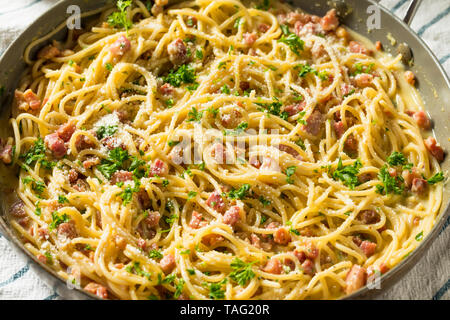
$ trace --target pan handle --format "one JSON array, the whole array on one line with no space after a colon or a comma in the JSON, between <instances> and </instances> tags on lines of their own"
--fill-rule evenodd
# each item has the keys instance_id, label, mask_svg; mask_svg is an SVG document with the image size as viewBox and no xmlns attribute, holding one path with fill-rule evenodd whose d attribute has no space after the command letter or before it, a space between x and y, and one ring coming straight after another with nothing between
<instances>
[{"instance_id":1,"label":"pan handle","mask_svg":"<svg viewBox=\"0 0 450 320\"><path fill-rule=\"evenodd\" d=\"M410 26L419 6L421 5L422 0L412 0L409 6L406 14L403 20L408 26Z\"/></svg>"}]
</instances>

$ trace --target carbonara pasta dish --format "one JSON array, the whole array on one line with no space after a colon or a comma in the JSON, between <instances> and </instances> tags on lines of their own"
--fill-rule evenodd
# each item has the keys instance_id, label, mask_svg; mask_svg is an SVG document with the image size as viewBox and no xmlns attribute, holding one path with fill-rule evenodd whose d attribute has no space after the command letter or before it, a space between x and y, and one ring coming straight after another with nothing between
<instances>
[{"instance_id":1,"label":"carbonara pasta dish","mask_svg":"<svg viewBox=\"0 0 450 320\"><path fill-rule=\"evenodd\" d=\"M374 44L341 25L335 9L329 11L322 17L311 15L277 1L198 0L168 5L167 0L122 2L85 15L98 14L80 29L69 30L65 42L50 40L65 24L46 36L31 43L24 56L30 67L17 88L10 123L13 134L2 139L0 156L7 170L14 170L19 177L9 198L10 222L30 252L70 284L107 299L337 299L374 282L414 250L433 228L442 200L444 173L439 169L445 153L430 132L431 124L414 84L414 74L403 66L400 57L383 52L381 41Z\"/></svg>"}]
</instances>

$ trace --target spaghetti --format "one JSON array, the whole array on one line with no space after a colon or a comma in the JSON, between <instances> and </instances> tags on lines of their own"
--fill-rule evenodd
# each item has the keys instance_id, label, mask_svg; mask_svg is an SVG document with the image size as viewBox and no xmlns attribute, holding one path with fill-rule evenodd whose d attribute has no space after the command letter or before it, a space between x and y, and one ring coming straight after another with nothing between
<instances>
[{"instance_id":1,"label":"spaghetti","mask_svg":"<svg viewBox=\"0 0 450 320\"><path fill-rule=\"evenodd\" d=\"M442 201L443 175L438 164L444 153L433 138L422 139L429 124L420 97L412 84L412 74L401 66L401 56L392 57L352 31L340 26L334 9L321 18L303 13L281 3L246 4L235 0L185 2L165 9L163 0L151 7L144 1L119 1L117 7L102 9L100 19L85 32L70 31L66 43L54 43L43 48L34 62L28 57L29 51L50 37L34 41L24 55L31 67L16 91L16 101L10 122L14 133L3 148L3 161L19 165L19 179L11 200L11 224L22 237L27 249L55 270L62 278L104 298L135 299L334 299L353 292L402 261L432 229Z\"/></svg>"}]
</instances>

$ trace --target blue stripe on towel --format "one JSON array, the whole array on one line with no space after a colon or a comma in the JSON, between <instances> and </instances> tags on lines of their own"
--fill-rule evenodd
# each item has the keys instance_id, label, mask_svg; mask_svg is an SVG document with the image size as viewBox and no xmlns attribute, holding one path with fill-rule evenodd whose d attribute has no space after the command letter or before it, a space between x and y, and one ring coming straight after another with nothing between
<instances>
[{"instance_id":1,"label":"blue stripe on towel","mask_svg":"<svg viewBox=\"0 0 450 320\"><path fill-rule=\"evenodd\" d=\"M0 16L5 14L14 12L22 10L32 6L37 3L42 1L40 0L36 0L23 7L13 9L8 11L0 12Z\"/></svg>"},{"instance_id":2,"label":"blue stripe on towel","mask_svg":"<svg viewBox=\"0 0 450 320\"><path fill-rule=\"evenodd\" d=\"M57 298L58 297L60 296L56 293L56 290L53 294L43 299L44 300L53 300Z\"/></svg>"},{"instance_id":3,"label":"blue stripe on towel","mask_svg":"<svg viewBox=\"0 0 450 320\"><path fill-rule=\"evenodd\" d=\"M446 220L442 228L439 233L439 235L447 228L450 223L450 215L449 215Z\"/></svg>"},{"instance_id":4,"label":"blue stripe on towel","mask_svg":"<svg viewBox=\"0 0 450 320\"><path fill-rule=\"evenodd\" d=\"M444 11L442 12L434 18L429 22L420 28L417 32L418 35L421 36L425 33L425 31L443 18L450 13L450 7L449 7Z\"/></svg>"},{"instance_id":5,"label":"blue stripe on towel","mask_svg":"<svg viewBox=\"0 0 450 320\"><path fill-rule=\"evenodd\" d=\"M450 54L445 55L447 56L442 57L439 61L442 65L443 64L449 59L450 59Z\"/></svg>"},{"instance_id":6,"label":"blue stripe on towel","mask_svg":"<svg viewBox=\"0 0 450 320\"><path fill-rule=\"evenodd\" d=\"M400 1L391 8L391 11L395 11L397 10L407 2L410 0L402 0Z\"/></svg>"},{"instance_id":7,"label":"blue stripe on towel","mask_svg":"<svg viewBox=\"0 0 450 320\"><path fill-rule=\"evenodd\" d=\"M7 280L1 283L0 282L0 287L6 286L7 285L19 279L25 274L29 271L30 268L29 261L26 265L11 277Z\"/></svg>"},{"instance_id":8,"label":"blue stripe on towel","mask_svg":"<svg viewBox=\"0 0 450 320\"><path fill-rule=\"evenodd\" d=\"M450 286L450 280L447 280L447 281L437 292L433 297L432 300L440 300L443 296L448 290Z\"/></svg>"}]
</instances>

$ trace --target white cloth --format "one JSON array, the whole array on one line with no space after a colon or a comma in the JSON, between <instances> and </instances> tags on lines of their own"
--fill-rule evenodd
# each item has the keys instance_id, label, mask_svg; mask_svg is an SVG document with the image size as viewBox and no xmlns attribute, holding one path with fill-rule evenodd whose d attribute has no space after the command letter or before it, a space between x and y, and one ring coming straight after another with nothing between
<instances>
[{"instance_id":1,"label":"white cloth","mask_svg":"<svg viewBox=\"0 0 450 320\"><path fill-rule=\"evenodd\" d=\"M444 230L423 257L406 276L390 289L382 293L379 297L385 299L449 299L450 257L448 249L450 244L450 227ZM59 298L52 288L47 287L29 268L29 264L12 251L9 243L4 237L0 236L0 299L55 299ZM450 0L424 0L412 24L412 28L422 36L449 73L450 69L450 11ZM47 0L0 0L0 55L9 44L34 20L57 1ZM404 17L409 1L407 0L382 0L381 4L390 9L400 17Z\"/></svg>"}]
</instances>

